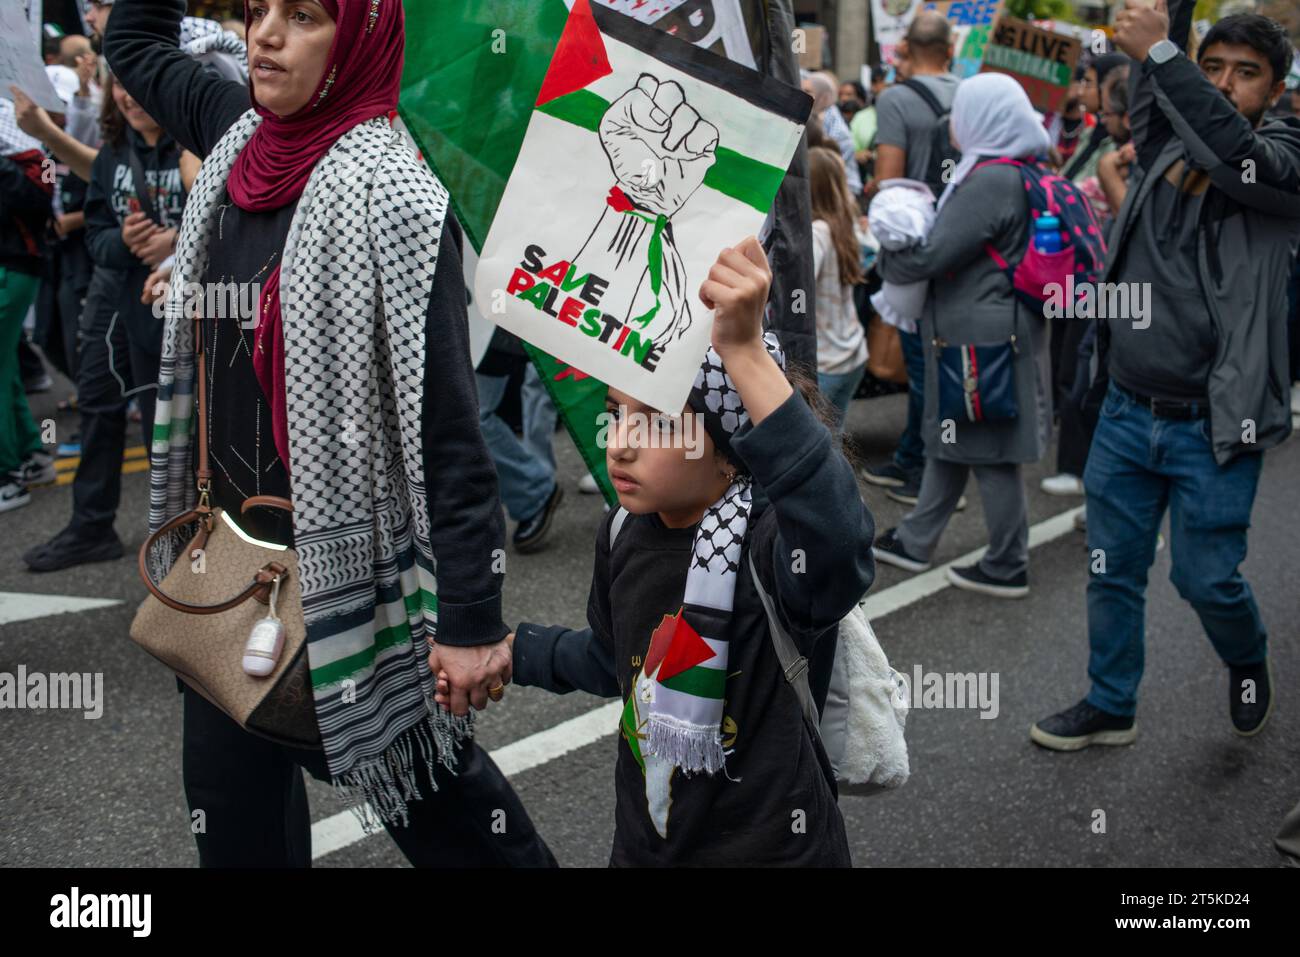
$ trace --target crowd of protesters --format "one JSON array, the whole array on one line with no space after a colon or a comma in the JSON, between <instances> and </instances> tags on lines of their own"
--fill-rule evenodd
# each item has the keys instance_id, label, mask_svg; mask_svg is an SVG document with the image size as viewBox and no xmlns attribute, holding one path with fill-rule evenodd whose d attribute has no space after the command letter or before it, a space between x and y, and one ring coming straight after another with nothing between
<instances>
[{"instance_id":1,"label":"crowd of protesters","mask_svg":"<svg viewBox=\"0 0 1300 957\"><path fill-rule=\"evenodd\" d=\"M1056 115L1042 116L1014 78L992 72L961 79L953 71L949 23L933 12L918 13L889 68L873 69L868 88L821 71L804 75L813 102L808 138L817 387L786 366L778 344L761 332L768 262L756 241L720 256L703 296L717 309L715 338L704 368L731 368L750 423L711 434L717 452L705 464L610 449L610 476L633 519L616 549L622 509L611 509L596 549L589 629L521 625L513 632L501 621L501 574L492 558L514 521L513 545L521 553L544 548L563 495L552 447L558 414L520 340L499 330L477 368L470 366L460 257L462 230L451 215L415 203L403 215L444 236L435 273L413 272L427 305L391 317L396 333L443 343L427 353L410 507L428 506L415 541L379 541L380 554L439 567L437 639L422 680L412 669L392 700L435 675L439 701L457 715L482 707L513 678L560 692L627 696L641 681L632 661L683 590L718 586L689 561L699 525L720 501L750 516L750 482L779 491L755 497L745 540L765 558L800 541L811 556L833 555L814 575L725 582L730 621L766 634L761 589L769 590L811 664L819 707L833 656L835 628L874 578L873 559L918 574L929 569L972 473L979 490L990 545L979 562L947 569L955 587L1004 599L1030 593L1029 518L1024 471L1053 448L1042 492L1076 499L1094 563L1087 587L1089 693L1037 723L1031 740L1048 749L1119 745L1136 740L1137 689L1143 672L1145 590L1166 511L1173 580L1228 669L1231 726L1244 737L1265 725L1273 700L1266 625L1240 569L1264 453L1288 436L1300 411L1300 91L1285 88L1295 51L1279 24L1254 14L1214 23L1191 51L1191 0L1174 0L1168 13L1131 0L1118 16L1112 52L1088 56ZM249 499L291 499L329 485L328 446L291 440L312 391L294 391L304 352L282 344L282 329L312 338L310 316L329 308L304 292L302 302L280 302L281 262L293 227L342 220L351 212L348 196L303 196L308 179L345 137L370 137L385 150L404 41L400 6L321 0L305 13L277 0L251 5L249 23L183 18L185 3L120 0L86 4L90 37L66 36L45 43L47 71L66 108L60 115L38 108L21 90L0 104L0 514L30 503L30 488L54 482L57 457L78 457L67 525L22 555L31 572L53 572L124 555L115 525L130 431L153 452L154 524L182 498L172 450L184 448L188 332L156 306L174 277L257 285L259 324L202 323L214 503L237 516ZM845 863L849 860L824 753L764 710L782 675L767 640L736 648L733 663L764 648L726 688L735 708L753 710L746 787L718 789L713 764L677 761L673 839L656 813L653 774L640 752L620 752L615 860L621 863ZM300 766L324 781L352 783L354 739L327 744L324 757L255 739L200 696L183 688L186 793L222 823L197 838L203 864L303 864L309 860ZM414 863L553 864L503 775L469 742L455 773L422 765L402 782L423 801L396 801L383 823ZM1034 253L1060 255L1031 186L1046 177L1066 184L1079 222L1104 254L1096 281L1147 290L1145 317L1058 317L1023 295L1013 276ZM896 527L876 530L839 446L876 350L895 352L906 385L906 424L888 460L862 466L856 476L911 508ZM820 840L800 843L759 829L741 839L708 828L710 814L763 814L768 791L797 792L820 815ZM52 387L40 356L76 387L60 407L77 413L81 429L52 443L34 423L25 394ZM254 536L290 547L309 521L248 513ZM467 808L513 808L513 841L491 840ZM365 378L383 402L387 376L338 358L324 372ZM425 168L398 149L383 174L432 182ZM310 533L346 559L339 527L326 522ZM802 456L822 463L793 485ZM358 289L363 308L377 309L374 289ZM36 329L29 344L23 322L35 307ZM779 754L807 747L798 766Z\"/></svg>"}]
</instances>

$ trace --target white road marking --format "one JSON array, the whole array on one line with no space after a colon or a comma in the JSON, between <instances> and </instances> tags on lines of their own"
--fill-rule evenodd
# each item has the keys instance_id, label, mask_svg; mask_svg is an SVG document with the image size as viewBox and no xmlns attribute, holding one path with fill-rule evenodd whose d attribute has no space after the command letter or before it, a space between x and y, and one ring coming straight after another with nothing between
<instances>
[{"instance_id":1,"label":"white road marking","mask_svg":"<svg viewBox=\"0 0 1300 957\"><path fill-rule=\"evenodd\" d=\"M615 733L622 703L614 701L491 752L492 757L507 776L513 776L546 763ZM869 597L863 608L874 623L896 611L952 586L945 575L948 567L968 565L978 560L987 549L980 548ZM350 846L366 837L356 816L346 810L312 825L313 860ZM1030 527L1029 548L1056 540L1073 530L1074 517L1083 509L1079 506Z\"/></svg>"},{"instance_id":2,"label":"white road marking","mask_svg":"<svg viewBox=\"0 0 1300 957\"><path fill-rule=\"evenodd\" d=\"M53 595L0 592L0 625L7 624L71 612L76 612L122 604L121 600L112 600Z\"/></svg>"},{"instance_id":3,"label":"white road marking","mask_svg":"<svg viewBox=\"0 0 1300 957\"><path fill-rule=\"evenodd\" d=\"M900 583L868 597L863 606L868 617L873 623L892 613L951 586L946 574L948 568L966 566L978 561L985 554L986 548L980 548L912 577ZM1072 531L1075 516L1084 509L1077 506L1029 528L1029 545L1031 549L1059 538Z\"/></svg>"},{"instance_id":4,"label":"white road marking","mask_svg":"<svg viewBox=\"0 0 1300 957\"><path fill-rule=\"evenodd\" d=\"M505 775L512 776L544 764L616 732L623 705L621 701L613 701L557 725L514 742L490 753ZM356 815L349 811L343 811L312 825L312 844L314 860L355 843L366 836Z\"/></svg>"}]
</instances>

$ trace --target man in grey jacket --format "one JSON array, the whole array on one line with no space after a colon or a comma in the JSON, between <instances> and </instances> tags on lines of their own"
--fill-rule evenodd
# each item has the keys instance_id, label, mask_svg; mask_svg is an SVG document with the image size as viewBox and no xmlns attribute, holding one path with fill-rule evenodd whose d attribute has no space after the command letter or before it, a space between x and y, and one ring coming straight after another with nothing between
<instances>
[{"instance_id":1,"label":"man in grey jacket","mask_svg":"<svg viewBox=\"0 0 1300 957\"><path fill-rule=\"evenodd\" d=\"M1193 64L1180 47L1189 30L1193 1L1176 0L1172 28L1164 0L1153 8L1128 0L1116 23L1116 45L1135 60L1136 90L1131 109L1139 170L1116 220L1105 280L1146 299L1145 318L1108 316L1110 383L1085 473L1091 576L1088 588L1091 691L1080 704L1034 724L1030 739L1057 751L1133 742L1136 695L1143 668L1145 587L1163 514L1170 509L1172 581L1194 610L1229 672L1229 712L1234 731L1246 737L1260 731L1273 702L1264 626L1250 587L1239 572L1264 452L1284 440L1292 429L1286 392L1286 282L1300 227L1300 120L1263 118L1282 93L1292 50L1282 26L1256 14L1227 17L1209 30Z\"/></svg>"}]
</instances>

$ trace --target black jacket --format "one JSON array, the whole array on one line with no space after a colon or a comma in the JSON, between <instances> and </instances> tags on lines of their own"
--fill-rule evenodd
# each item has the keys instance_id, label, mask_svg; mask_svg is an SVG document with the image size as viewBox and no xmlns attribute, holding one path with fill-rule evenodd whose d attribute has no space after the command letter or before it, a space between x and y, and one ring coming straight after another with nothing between
<instances>
[{"instance_id":1,"label":"black jacket","mask_svg":"<svg viewBox=\"0 0 1300 957\"><path fill-rule=\"evenodd\" d=\"M132 254L122 239L122 223L131 212L145 210L132 168L131 153L136 153L160 224L167 229L180 228L186 199L179 168L180 146L165 132L152 148L136 131L128 127L119 141L103 145L93 164L84 210L86 218L85 242L92 261L98 267L114 271L121 276L121 291L116 301L104 303L104 308L114 309L139 346L154 355L161 354L163 321L155 312L155 307L141 303L142 289L153 268Z\"/></svg>"},{"instance_id":2,"label":"black jacket","mask_svg":"<svg viewBox=\"0 0 1300 957\"><path fill-rule=\"evenodd\" d=\"M1114 281L1138 220L1148 206L1156 183L1182 158L1208 173L1212 181L1199 210L1196 269L1215 329L1217 346L1208 382L1212 450L1220 466L1243 454L1262 451L1281 443L1291 432L1287 369L1286 288L1300 231L1300 121L1293 117L1268 119L1256 128L1207 80L1196 63L1181 53L1161 65L1148 60L1134 66L1130 114L1139 169L1113 225L1105 281ZM1176 0L1171 5L1171 39L1188 36L1193 0Z\"/></svg>"},{"instance_id":3,"label":"black jacket","mask_svg":"<svg viewBox=\"0 0 1300 957\"><path fill-rule=\"evenodd\" d=\"M851 465L831 447L831 436L799 396L793 395L757 427L747 424L733 438L733 449L765 492L766 508L758 498L743 548L730 627L723 728L726 769L714 775L672 775L666 839L660 836L648 813L644 774L624 737L617 744L615 838L610 862L616 865L695 866L789 865L840 866L849 864L847 842L827 759L817 735L805 724L795 691L789 687L772 644L768 622L748 568L751 553L763 584L801 653L815 664L833 660L838 622L860 600L874 579L873 520L862 500ZM629 516L611 548L608 518L599 531L586 630L519 624L514 645L514 682L564 693L575 690L628 700L655 627L682 605L695 528L668 529L655 514Z\"/></svg>"},{"instance_id":4,"label":"black jacket","mask_svg":"<svg viewBox=\"0 0 1300 957\"><path fill-rule=\"evenodd\" d=\"M0 157L0 267L32 275L41 275L45 245L46 224L51 214L53 183L44 183L42 156L37 150L12 157Z\"/></svg>"}]
</instances>

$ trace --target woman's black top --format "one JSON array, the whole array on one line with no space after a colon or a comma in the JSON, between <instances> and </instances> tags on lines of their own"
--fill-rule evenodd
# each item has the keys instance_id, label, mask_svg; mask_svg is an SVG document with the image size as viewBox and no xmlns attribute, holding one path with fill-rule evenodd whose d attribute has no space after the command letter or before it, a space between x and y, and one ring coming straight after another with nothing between
<instances>
[{"instance_id":1,"label":"woman's black top","mask_svg":"<svg viewBox=\"0 0 1300 957\"><path fill-rule=\"evenodd\" d=\"M422 428L425 453L425 475L439 604L438 643L452 645L476 645L499 641L509 632L501 618L502 574L493 570L504 543L504 521L498 499L496 471L479 429L476 386L469 357L467 305L460 253L461 229L448 213L426 320L426 340L439 346L426 350ZM105 40L105 54L124 87L177 141L203 159L251 103L247 87L217 77L178 49L179 24L185 12L185 0L118 0ZM253 370L251 349L255 332L234 319L204 319L203 326L209 384L209 441L215 503L237 518L244 499L259 494L290 498L290 477L276 454L268 404ZM262 213L245 212L222 197L204 282L260 282L278 265L293 215L293 207ZM292 543L292 527L270 510L256 509L240 523L253 536L283 544Z\"/></svg>"}]
</instances>

